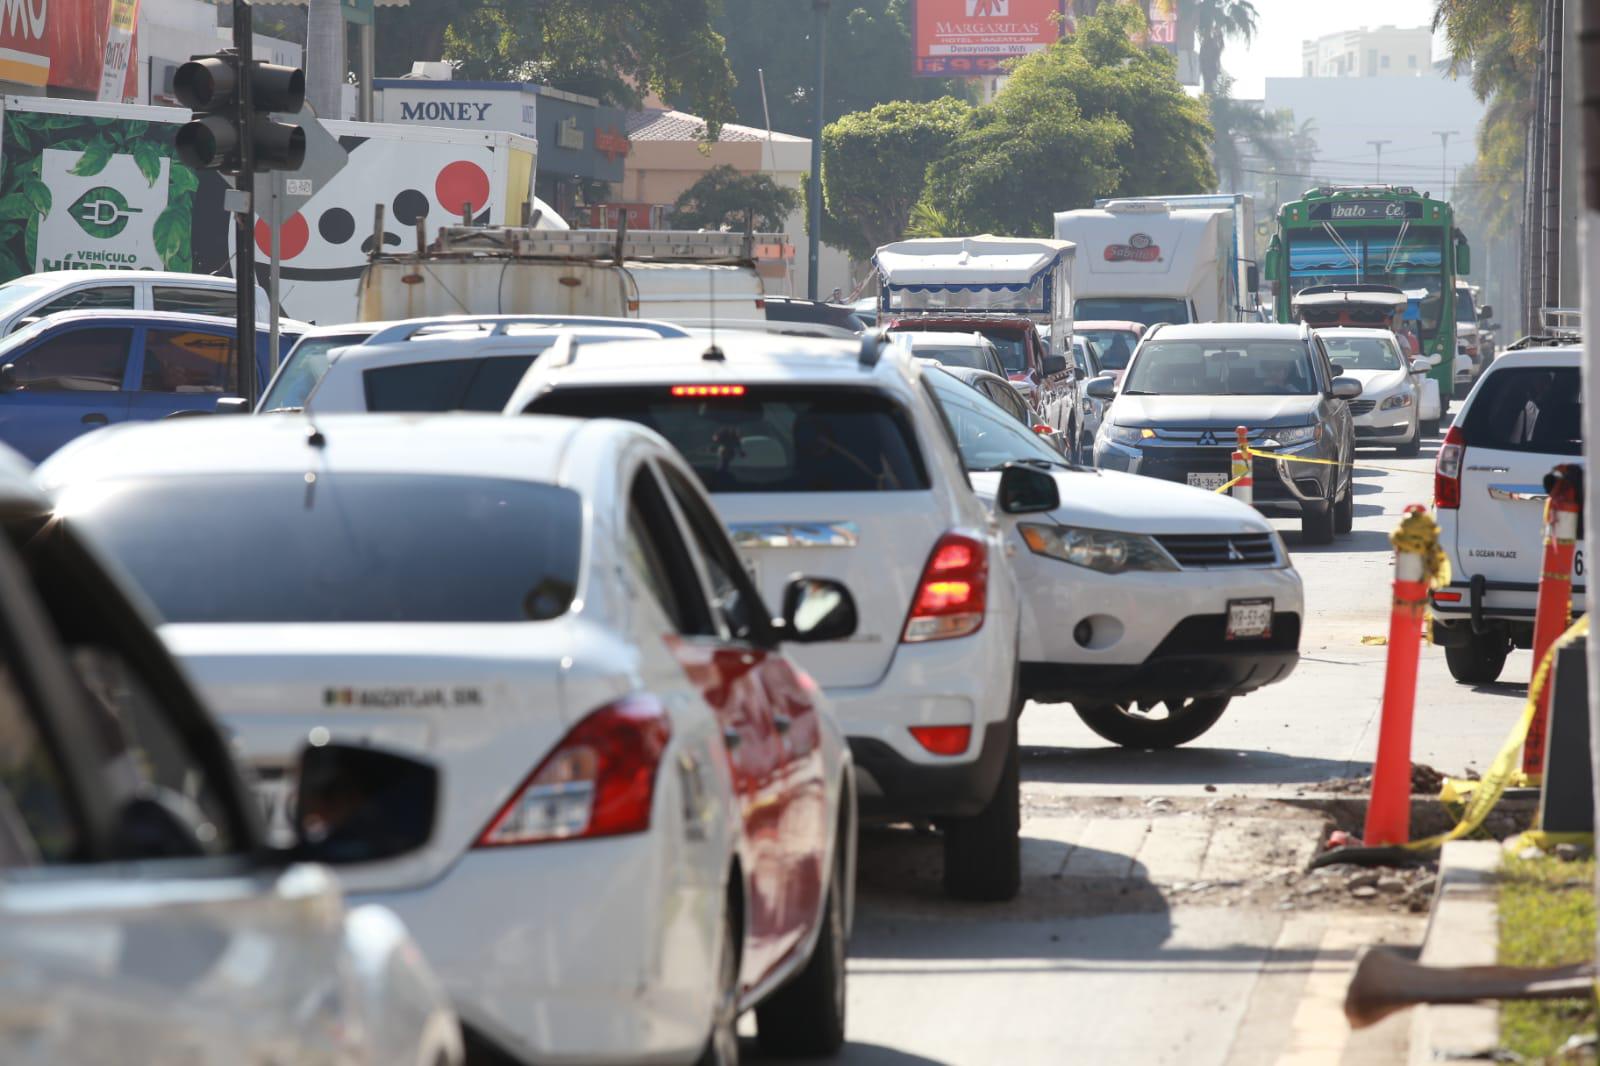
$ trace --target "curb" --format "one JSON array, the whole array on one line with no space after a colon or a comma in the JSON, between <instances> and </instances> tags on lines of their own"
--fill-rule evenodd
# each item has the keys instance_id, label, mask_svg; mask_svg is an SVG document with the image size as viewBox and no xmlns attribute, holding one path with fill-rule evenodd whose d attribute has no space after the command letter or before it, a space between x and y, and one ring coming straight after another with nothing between
<instances>
[{"instance_id":1,"label":"curb","mask_svg":"<svg viewBox=\"0 0 1600 1066\"><path fill-rule=\"evenodd\" d=\"M1437 888L1420 956L1421 963L1434 966L1490 965L1498 961L1497 874L1503 847L1498 841L1450 841L1442 848ZM1443 1061L1467 1059L1488 1060L1499 1045L1498 1005L1492 1004L1420 1006L1413 1011L1409 1061L1412 1066L1426 1066Z\"/></svg>"}]
</instances>

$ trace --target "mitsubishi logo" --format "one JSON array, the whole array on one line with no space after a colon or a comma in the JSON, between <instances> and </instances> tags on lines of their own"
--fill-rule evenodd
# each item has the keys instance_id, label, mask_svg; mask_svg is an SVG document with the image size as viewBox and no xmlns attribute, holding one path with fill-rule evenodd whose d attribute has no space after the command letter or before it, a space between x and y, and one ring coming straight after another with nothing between
<instances>
[{"instance_id":1,"label":"mitsubishi logo","mask_svg":"<svg viewBox=\"0 0 1600 1066\"><path fill-rule=\"evenodd\" d=\"M1200 446L1213 446L1218 443L1215 434L1211 431L1207 430L1201 432L1197 442Z\"/></svg>"},{"instance_id":2,"label":"mitsubishi logo","mask_svg":"<svg viewBox=\"0 0 1600 1066\"><path fill-rule=\"evenodd\" d=\"M1234 563L1242 563L1246 561L1246 557L1238 548L1232 540L1227 542L1228 561Z\"/></svg>"}]
</instances>

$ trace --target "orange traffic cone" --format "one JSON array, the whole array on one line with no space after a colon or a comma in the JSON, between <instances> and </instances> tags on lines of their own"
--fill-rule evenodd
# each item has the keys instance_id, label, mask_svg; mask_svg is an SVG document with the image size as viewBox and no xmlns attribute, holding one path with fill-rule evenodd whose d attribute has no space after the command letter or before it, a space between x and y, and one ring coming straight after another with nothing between
<instances>
[{"instance_id":1,"label":"orange traffic cone","mask_svg":"<svg viewBox=\"0 0 1600 1066\"><path fill-rule=\"evenodd\" d=\"M1536 670L1551 645L1571 625L1571 599L1572 571L1583 503L1582 468L1571 463L1556 466L1544 480L1548 496L1545 509L1545 538L1533 639L1533 662ZM1529 782L1536 784L1542 778L1551 686L1546 685L1539 694L1535 711L1523 747L1522 772Z\"/></svg>"}]
</instances>

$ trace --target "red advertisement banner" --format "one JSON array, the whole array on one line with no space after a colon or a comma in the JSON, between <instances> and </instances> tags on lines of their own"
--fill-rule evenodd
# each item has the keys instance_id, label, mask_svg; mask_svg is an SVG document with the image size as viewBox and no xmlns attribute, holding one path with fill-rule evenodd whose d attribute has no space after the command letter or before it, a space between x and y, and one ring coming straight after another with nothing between
<instances>
[{"instance_id":1,"label":"red advertisement banner","mask_svg":"<svg viewBox=\"0 0 1600 1066\"><path fill-rule=\"evenodd\" d=\"M919 76L940 77L968 77L998 74L1004 62L1042 49L1061 38L1064 29L1069 29L1063 0L913 0L914 73Z\"/></svg>"},{"instance_id":2,"label":"red advertisement banner","mask_svg":"<svg viewBox=\"0 0 1600 1066\"><path fill-rule=\"evenodd\" d=\"M98 91L105 64L112 0L0 0L0 81L25 86L42 94L47 88L85 94L92 98ZM137 91L137 33L136 29L123 98L133 98Z\"/></svg>"}]
</instances>

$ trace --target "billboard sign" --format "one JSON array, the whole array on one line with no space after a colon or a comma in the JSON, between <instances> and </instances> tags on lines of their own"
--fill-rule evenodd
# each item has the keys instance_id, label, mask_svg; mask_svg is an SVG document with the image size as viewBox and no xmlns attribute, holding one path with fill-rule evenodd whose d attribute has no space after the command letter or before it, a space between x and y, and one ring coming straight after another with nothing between
<instances>
[{"instance_id":1,"label":"billboard sign","mask_svg":"<svg viewBox=\"0 0 1600 1066\"><path fill-rule=\"evenodd\" d=\"M0 0L0 80L37 89L58 88L109 99L114 93L101 94L108 52L120 51L125 59L136 53L136 19L129 20L129 0ZM137 71L125 64L123 94L115 100L130 99L136 93ZM132 28L124 40L111 41L113 23L120 26L132 22Z\"/></svg>"},{"instance_id":2,"label":"billboard sign","mask_svg":"<svg viewBox=\"0 0 1600 1066\"><path fill-rule=\"evenodd\" d=\"M1064 0L913 0L915 75L930 77L972 77L997 75L1005 62L1045 48L1060 38L1066 25Z\"/></svg>"}]
</instances>

